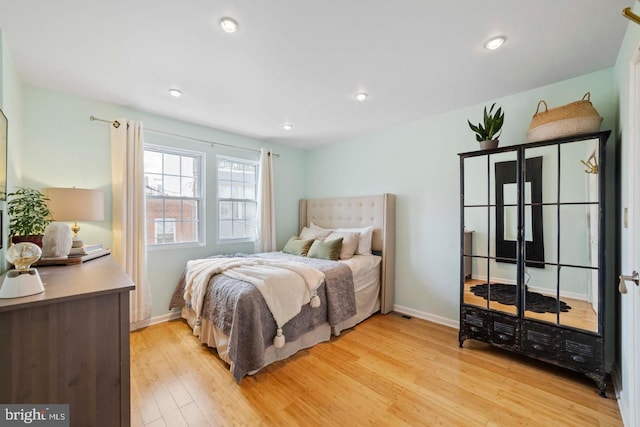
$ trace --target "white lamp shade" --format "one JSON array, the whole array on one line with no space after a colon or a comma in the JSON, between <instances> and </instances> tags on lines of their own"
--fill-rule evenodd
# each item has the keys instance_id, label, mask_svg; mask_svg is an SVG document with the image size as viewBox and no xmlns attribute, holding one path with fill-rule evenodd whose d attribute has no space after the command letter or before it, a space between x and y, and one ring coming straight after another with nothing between
<instances>
[{"instance_id":1,"label":"white lamp shade","mask_svg":"<svg viewBox=\"0 0 640 427\"><path fill-rule=\"evenodd\" d=\"M69 188L45 188L41 191L48 199L48 205L49 209L52 213L52 218L57 221L100 221L104 220L104 196L102 190L91 189Z\"/></svg>"}]
</instances>

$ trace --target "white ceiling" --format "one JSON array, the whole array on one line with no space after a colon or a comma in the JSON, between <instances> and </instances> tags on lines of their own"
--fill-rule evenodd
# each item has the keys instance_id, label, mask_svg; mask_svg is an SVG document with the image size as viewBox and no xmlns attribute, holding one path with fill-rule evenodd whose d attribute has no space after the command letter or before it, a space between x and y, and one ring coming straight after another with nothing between
<instances>
[{"instance_id":1,"label":"white ceiling","mask_svg":"<svg viewBox=\"0 0 640 427\"><path fill-rule=\"evenodd\" d=\"M22 78L28 83L114 103L239 134L305 148L334 143L400 123L416 120L613 66L628 22L620 13L633 0L470 0L448 1L416 0L181 0L0 0L0 27ZM233 16L241 25L237 33L225 34L217 24L222 16ZM496 52L483 49L483 42L494 35L507 35L507 43ZM353 95L361 90L371 94L365 102L354 102ZM182 98L172 98L167 91L173 87L184 91ZM286 121L295 127L288 132L281 127Z\"/></svg>"}]
</instances>

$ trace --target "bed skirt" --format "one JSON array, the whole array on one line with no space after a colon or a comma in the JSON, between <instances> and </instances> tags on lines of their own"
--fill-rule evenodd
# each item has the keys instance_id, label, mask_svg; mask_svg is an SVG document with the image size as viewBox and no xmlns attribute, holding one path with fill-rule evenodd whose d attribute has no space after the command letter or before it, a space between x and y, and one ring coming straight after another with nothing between
<instances>
[{"instance_id":1,"label":"bed skirt","mask_svg":"<svg viewBox=\"0 0 640 427\"><path fill-rule=\"evenodd\" d=\"M338 336L342 331L351 328L380 310L379 283L374 286L368 286L356 291L356 304L357 310L356 315L339 323L332 327L327 323L323 323L312 330L302 335L298 339L286 342L283 348L276 348L273 344L265 349L265 363L263 367L280 360L286 359L300 350L311 347L319 343L329 341L332 335ZM219 357L229 365L233 372L233 363L228 354L228 336L207 319L201 319L201 332L199 338L202 343L217 350ZM193 330L195 323L195 312L183 306L181 313ZM259 369L248 373L252 375L259 371Z\"/></svg>"}]
</instances>

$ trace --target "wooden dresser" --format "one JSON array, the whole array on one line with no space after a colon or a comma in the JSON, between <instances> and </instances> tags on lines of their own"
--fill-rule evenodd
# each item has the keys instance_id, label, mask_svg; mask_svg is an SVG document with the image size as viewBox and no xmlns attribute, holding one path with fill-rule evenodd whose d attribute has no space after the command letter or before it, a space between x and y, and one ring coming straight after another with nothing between
<instances>
[{"instance_id":1,"label":"wooden dresser","mask_svg":"<svg viewBox=\"0 0 640 427\"><path fill-rule=\"evenodd\" d=\"M0 299L0 402L21 404L34 403L69 404L71 426L130 426L129 292L135 286L110 255L77 265L42 267L37 268L45 286L45 292L38 295L12 299Z\"/></svg>"}]
</instances>

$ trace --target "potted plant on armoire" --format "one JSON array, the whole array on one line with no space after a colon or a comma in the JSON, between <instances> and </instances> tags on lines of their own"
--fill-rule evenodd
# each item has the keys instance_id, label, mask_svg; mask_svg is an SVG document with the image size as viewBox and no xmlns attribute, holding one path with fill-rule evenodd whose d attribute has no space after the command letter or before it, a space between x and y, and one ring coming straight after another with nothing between
<instances>
[{"instance_id":1,"label":"potted plant on armoire","mask_svg":"<svg viewBox=\"0 0 640 427\"><path fill-rule=\"evenodd\" d=\"M474 125L468 119L468 124L472 131L476 133L476 139L480 144L480 149L486 149L497 148L499 141L500 132L504 122L504 112L500 106L494 113L495 103L493 103L488 112L486 106L484 107L483 122Z\"/></svg>"}]
</instances>

